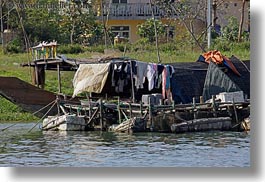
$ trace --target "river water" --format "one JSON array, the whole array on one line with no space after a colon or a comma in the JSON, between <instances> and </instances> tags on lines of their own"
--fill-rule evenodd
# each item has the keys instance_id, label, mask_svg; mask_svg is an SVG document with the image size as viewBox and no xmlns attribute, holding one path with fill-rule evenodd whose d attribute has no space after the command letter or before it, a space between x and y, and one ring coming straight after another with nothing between
<instances>
[{"instance_id":1,"label":"river water","mask_svg":"<svg viewBox=\"0 0 265 182\"><path fill-rule=\"evenodd\" d=\"M37 127L29 132L35 123L20 123L6 130L1 131L12 124L0 124L0 161L0 167L35 167L51 167L55 166L62 167L149 167L238 167L250 167L250 134L243 132L203 132L179 134L159 133L140 133L130 134L106 132L69 132L47 131L42 131Z\"/></svg>"}]
</instances>

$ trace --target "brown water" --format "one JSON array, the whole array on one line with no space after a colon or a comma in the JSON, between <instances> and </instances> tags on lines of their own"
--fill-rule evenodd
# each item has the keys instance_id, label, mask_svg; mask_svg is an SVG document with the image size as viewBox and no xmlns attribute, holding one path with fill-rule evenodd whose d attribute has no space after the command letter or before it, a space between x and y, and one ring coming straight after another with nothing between
<instances>
[{"instance_id":1,"label":"brown water","mask_svg":"<svg viewBox=\"0 0 265 182\"><path fill-rule=\"evenodd\" d=\"M47 167L56 166L66 167L70 166L75 167L107 167L114 166L121 167L123 166L132 167L205 167L209 166L230 167L234 166L245 167L250 166L250 135L243 132L204 132L180 134L150 133L138 133L130 135L126 134L107 132L43 132L37 128L30 132L27 131L34 126L34 123L24 124L21 123L0 133L0 167L6 166L10 167L25 166L43 166ZM0 124L0 129L8 126L12 124Z\"/></svg>"}]
</instances>

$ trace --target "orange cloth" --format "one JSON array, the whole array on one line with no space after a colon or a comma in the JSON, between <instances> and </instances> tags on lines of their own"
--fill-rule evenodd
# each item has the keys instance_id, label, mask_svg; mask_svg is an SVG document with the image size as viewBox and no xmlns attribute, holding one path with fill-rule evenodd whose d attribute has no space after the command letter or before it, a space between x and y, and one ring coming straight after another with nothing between
<instances>
[{"instance_id":1,"label":"orange cloth","mask_svg":"<svg viewBox=\"0 0 265 182\"><path fill-rule=\"evenodd\" d=\"M213 51L209 51L203 54L204 59L205 57L205 62L210 63L211 59L214 63L219 64L223 63L223 57L221 53L220 52L220 51L215 50Z\"/></svg>"},{"instance_id":2,"label":"orange cloth","mask_svg":"<svg viewBox=\"0 0 265 182\"><path fill-rule=\"evenodd\" d=\"M211 61L217 64L227 63L227 67L228 65L230 69L231 68L234 73L240 76L242 75L237 71L237 70L231 61L232 60L230 60L226 57L222 55L220 51L216 50L212 51L209 51L205 53L202 55L205 59L205 63L206 61L209 65L210 61Z\"/></svg>"}]
</instances>

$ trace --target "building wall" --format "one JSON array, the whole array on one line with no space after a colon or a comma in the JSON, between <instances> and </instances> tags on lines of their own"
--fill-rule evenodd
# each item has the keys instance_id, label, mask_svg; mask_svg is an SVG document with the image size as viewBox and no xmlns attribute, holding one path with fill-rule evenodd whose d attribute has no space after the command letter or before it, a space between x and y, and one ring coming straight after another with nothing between
<instances>
[{"instance_id":1,"label":"building wall","mask_svg":"<svg viewBox=\"0 0 265 182\"><path fill-rule=\"evenodd\" d=\"M107 23L107 27L110 28L113 26L129 26L130 29L129 40L130 43L133 43L140 39L140 37L137 33L137 25L139 25L145 22L145 20L109 20ZM161 20L163 24L167 24L173 27L174 27L174 39L176 39L181 40L184 35L184 32L186 32L186 29L181 22L177 20L172 21L165 19L163 19ZM200 20L196 20L194 23L194 25L193 30L195 34L200 34L205 28L205 24L204 22Z\"/></svg>"},{"instance_id":2,"label":"building wall","mask_svg":"<svg viewBox=\"0 0 265 182\"><path fill-rule=\"evenodd\" d=\"M219 7L217 9L217 16L218 18L216 23L220 25L222 27L226 26L228 23L229 18L233 16L237 18L239 23L240 22L241 14L242 0L226 0L228 1L223 1ZM130 42L132 43L136 41L140 38L137 34L137 25L144 23L147 18L151 18L150 16L142 17L126 17L122 16L120 17L115 17L115 19L109 18L107 25L108 27L115 26L129 26L130 28L130 36L129 34ZM195 33L200 35L205 29L206 27L206 18L204 15L199 19L194 21L193 26L194 24L193 30ZM182 33L186 31L186 30L181 22L177 20L174 21L170 23L172 24L170 25L175 26L175 38L177 39L181 39L181 37L186 35L181 35ZM243 29L244 31L248 31L250 26L249 25L249 8L250 4L248 0L245 5L245 9ZM127 0L127 3L136 4L141 4L139 3L145 4L149 3L149 0ZM162 22L168 24L169 22L168 20L162 19ZM219 3L219 0L216 1ZM207 2L207 0L204 1Z\"/></svg>"},{"instance_id":3,"label":"building wall","mask_svg":"<svg viewBox=\"0 0 265 182\"><path fill-rule=\"evenodd\" d=\"M129 26L130 30L129 38L129 42L133 43L134 42L138 40L140 38L138 34L137 36L137 25L144 23L145 20L110 20L107 22L107 26L110 28L112 26Z\"/></svg>"},{"instance_id":4,"label":"building wall","mask_svg":"<svg viewBox=\"0 0 265 182\"><path fill-rule=\"evenodd\" d=\"M217 20L217 24L221 25L221 27L227 26L229 18L232 17L232 16L237 18L239 24L241 18L242 2L242 0L231 0L229 1L224 1L217 10L217 15L218 19ZM248 1L247 0L245 6L244 17L243 30L249 31L248 30L250 26L249 17L249 13L250 2Z\"/></svg>"}]
</instances>

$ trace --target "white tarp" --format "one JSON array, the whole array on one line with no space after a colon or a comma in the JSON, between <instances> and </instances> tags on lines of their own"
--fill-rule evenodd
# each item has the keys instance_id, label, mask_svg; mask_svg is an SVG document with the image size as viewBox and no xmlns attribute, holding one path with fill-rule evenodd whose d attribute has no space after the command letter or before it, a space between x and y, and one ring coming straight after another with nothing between
<instances>
[{"instance_id":1,"label":"white tarp","mask_svg":"<svg viewBox=\"0 0 265 182\"><path fill-rule=\"evenodd\" d=\"M97 64L80 64L78 69L74 77L73 82L74 90L73 97L80 93L85 92L101 93L107 79L109 70L110 63L99 63Z\"/></svg>"}]
</instances>

